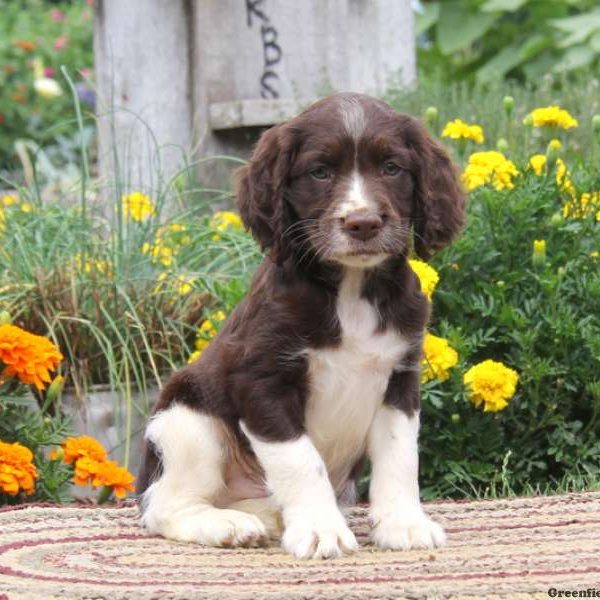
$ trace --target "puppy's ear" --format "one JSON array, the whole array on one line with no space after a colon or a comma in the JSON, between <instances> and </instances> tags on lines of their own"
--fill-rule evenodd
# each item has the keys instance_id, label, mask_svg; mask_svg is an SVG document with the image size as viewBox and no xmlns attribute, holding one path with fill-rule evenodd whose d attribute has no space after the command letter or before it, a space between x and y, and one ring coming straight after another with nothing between
<instances>
[{"instance_id":1,"label":"puppy's ear","mask_svg":"<svg viewBox=\"0 0 600 600\"><path fill-rule=\"evenodd\" d=\"M413 131L413 147L417 154L417 162L419 169L415 202L413 209L413 224L415 235L414 245L416 254L424 260L429 259L433 253L449 244L462 228L465 218L465 193L460 182L457 168L452 162L443 147L432 139L421 124L414 121L417 131Z\"/></svg>"},{"instance_id":2,"label":"puppy's ear","mask_svg":"<svg viewBox=\"0 0 600 600\"><path fill-rule=\"evenodd\" d=\"M284 200L284 195L288 182L290 168L293 160L293 140L286 123L267 130L261 137L248 163L235 172L237 205L244 224L251 232L263 250L270 251L271 258L278 263L282 262L289 253L283 234L288 225L288 210Z\"/></svg>"}]
</instances>

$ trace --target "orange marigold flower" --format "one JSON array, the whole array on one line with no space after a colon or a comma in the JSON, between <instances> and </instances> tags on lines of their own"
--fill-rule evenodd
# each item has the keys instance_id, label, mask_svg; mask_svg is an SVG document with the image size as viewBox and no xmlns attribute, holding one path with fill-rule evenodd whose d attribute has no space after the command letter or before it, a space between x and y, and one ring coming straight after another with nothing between
<instances>
[{"instance_id":1,"label":"orange marigold flower","mask_svg":"<svg viewBox=\"0 0 600 600\"><path fill-rule=\"evenodd\" d=\"M14 496L22 490L28 495L33 493L37 476L37 470L33 462L33 453L27 448L18 443L11 444L0 441L0 492Z\"/></svg>"},{"instance_id":2,"label":"orange marigold flower","mask_svg":"<svg viewBox=\"0 0 600 600\"><path fill-rule=\"evenodd\" d=\"M25 51L30 52L34 51L37 47L35 43L29 40L20 39L14 41L14 45L19 48Z\"/></svg>"},{"instance_id":3,"label":"orange marigold flower","mask_svg":"<svg viewBox=\"0 0 600 600\"><path fill-rule=\"evenodd\" d=\"M0 328L0 362L4 364L4 371L0 374L1 378L16 376L24 383L30 385L35 385L37 389L41 390L45 388L45 384L51 382L51 378L49 372L56 369L62 360L63 356L56 345L45 337L33 334L11 324L2 324Z\"/></svg>"},{"instance_id":4,"label":"orange marigold flower","mask_svg":"<svg viewBox=\"0 0 600 600\"><path fill-rule=\"evenodd\" d=\"M83 456L76 461L73 481L76 485L85 486L89 483L96 485L94 482L103 464L102 461L95 460L87 456Z\"/></svg>"},{"instance_id":5,"label":"orange marigold flower","mask_svg":"<svg viewBox=\"0 0 600 600\"><path fill-rule=\"evenodd\" d=\"M111 487L116 497L121 498L125 497L128 491L133 492L135 489L133 485L134 477L125 467L120 466L114 461L109 460L100 464L100 467L92 483L95 486L100 486Z\"/></svg>"},{"instance_id":6,"label":"orange marigold flower","mask_svg":"<svg viewBox=\"0 0 600 600\"><path fill-rule=\"evenodd\" d=\"M68 437L62 445L64 453L64 462L68 464L78 461L83 458L88 458L97 462L103 462L107 460L108 456L106 451L102 445L95 439L89 436L84 435L77 437Z\"/></svg>"}]
</instances>

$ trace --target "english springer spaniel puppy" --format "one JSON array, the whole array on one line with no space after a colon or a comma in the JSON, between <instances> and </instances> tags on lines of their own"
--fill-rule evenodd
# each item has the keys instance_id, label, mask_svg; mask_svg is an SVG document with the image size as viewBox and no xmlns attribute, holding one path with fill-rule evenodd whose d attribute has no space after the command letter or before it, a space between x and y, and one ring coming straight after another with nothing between
<instances>
[{"instance_id":1,"label":"english springer spaniel puppy","mask_svg":"<svg viewBox=\"0 0 600 600\"><path fill-rule=\"evenodd\" d=\"M176 373L166 385L146 432L146 453L139 484L144 527L171 539L213 546L253 546L281 528L283 549L300 558L330 558L355 551L358 545L337 504L340 499L352 500L353 483L365 456L371 461L370 510L373 543L389 549L432 548L445 542L444 530L427 516L420 505L418 479L419 385L423 335L431 310L407 259L411 252L424 259L450 242L463 224L464 195L448 155L414 118L398 113L383 102L360 94L340 93L315 103L294 119L268 130L261 138L248 164L237 172L237 201L244 223L268 255L257 270L249 293L199 359Z\"/></svg>"}]
</instances>

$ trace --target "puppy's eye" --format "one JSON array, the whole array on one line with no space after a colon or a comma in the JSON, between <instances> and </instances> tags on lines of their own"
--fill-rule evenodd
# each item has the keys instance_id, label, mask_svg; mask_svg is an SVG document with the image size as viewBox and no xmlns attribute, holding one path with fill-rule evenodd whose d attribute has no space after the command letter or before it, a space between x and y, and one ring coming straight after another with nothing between
<instances>
[{"instance_id":1,"label":"puppy's eye","mask_svg":"<svg viewBox=\"0 0 600 600\"><path fill-rule=\"evenodd\" d=\"M385 161L382 166L382 172L384 175L393 176L398 174L402 169L402 168L392 161Z\"/></svg>"},{"instance_id":2,"label":"puppy's eye","mask_svg":"<svg viewBox=\"0 0 600 600\"><path fill-rule=\"evenodd\" d=\"M331 170L324 166L320 166L312 169L309 173L311 177L317 180L323 181L329 179L331 175Z\"/></svg>"}]
</instances>

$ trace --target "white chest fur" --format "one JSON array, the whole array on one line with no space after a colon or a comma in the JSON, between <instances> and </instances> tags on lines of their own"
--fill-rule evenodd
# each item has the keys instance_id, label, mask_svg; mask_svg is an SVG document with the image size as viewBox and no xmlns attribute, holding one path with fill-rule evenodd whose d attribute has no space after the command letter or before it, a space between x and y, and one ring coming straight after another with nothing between
<instances>
[{"instance_id":1,"label":"white chest fur","mask_svg":"<svg viewBox=\"0 0 600 600\"><path fill-rule=\"evenodd\" d=\"M340 491L355 463L364 452L367 434L376 410L382 403L390 375L408 349L409 343L395 331L377 332L378 316L375 307L360 297L363 280L363 271L359 269L348 269L340 287L337 304L337 314L341 327L342 343L334 349L309 350L310 395L307 403L306 426L309 435L325 462L332 483L336 491Z\"/></svg>"}]
</instances>

